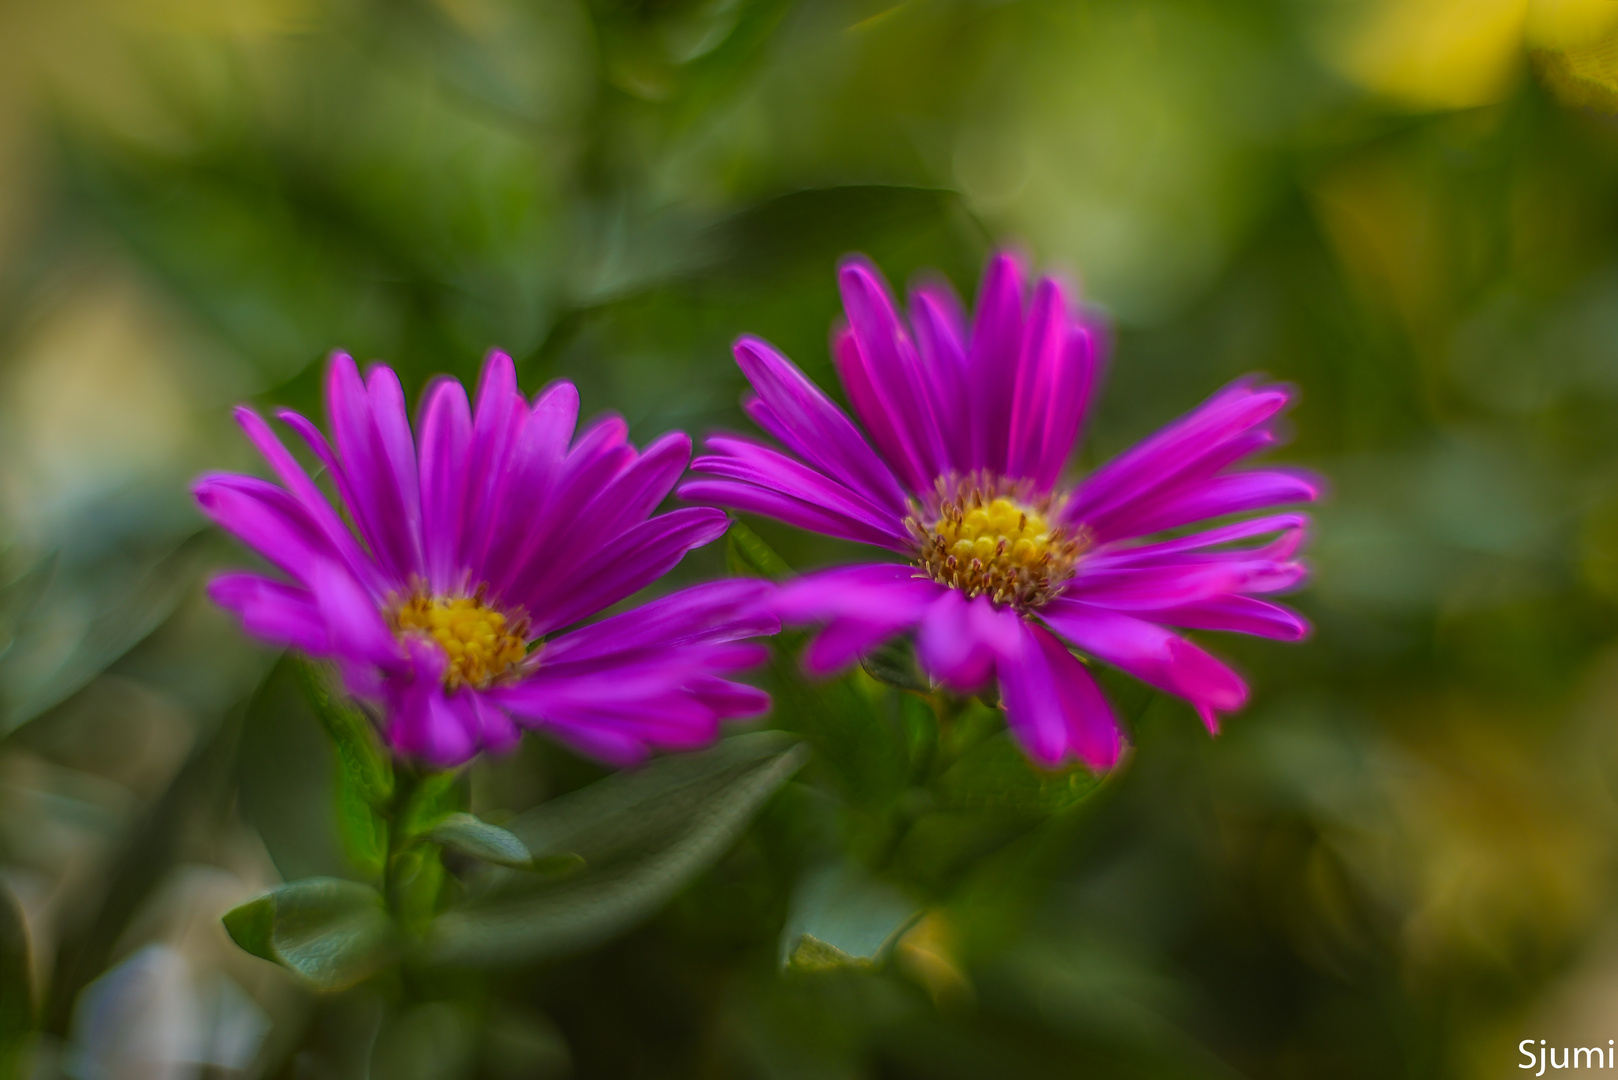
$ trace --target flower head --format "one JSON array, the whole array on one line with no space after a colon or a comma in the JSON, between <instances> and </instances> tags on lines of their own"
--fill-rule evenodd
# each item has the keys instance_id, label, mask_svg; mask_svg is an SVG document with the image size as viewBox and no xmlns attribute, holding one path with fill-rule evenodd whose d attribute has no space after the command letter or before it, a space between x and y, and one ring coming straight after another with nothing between
<instances>
[{"instance_id":1,"label":"flower head","mask_svg":"<svg viewBox=\"0 0 1618 1080\"><path fill-rule=\"evenodd\" d=\"M537 728L605 762L631 764L655 748L685 749L711 742L721 719L759 714L769 704L762 692L724 677L762 660L763 649L742 639L776 631L777 619L762 608L766 585L742 580L698 586L566 633L561 631L655 582L693 548L717 538L726 527L722 511L694 507L653 515L687 464L691 444L684 434L669 433L637 454L620 417L603 416L575 436L579 397L571 383L556 382L528 403L518 390L510 357L494 352L484 367L474 410L459 382L443 378L427 390L413 439L398 378L387 366L373 366L363 380L353 360L339 353L331 363L325 392L335 446L304 416L279 413L325 467L352 529L261 417L244 407L235 416L282 484L230 473L205 476L194 489L204 513L265 556L285 577L229 572L210 583L210 595L258 637L336 662L349 692L381 709L386 736L398 751L441 767L462 763L483 748L499 752L516 744L522 727Z\"/></svg>"},{"instance_id":2,"label":"flower head","mask_svg":"<svg viewBox=\"0 0 1618 1080\"><path fill-rule=\"evenodd\" d=\"M929 284L914 290L907 325L874 267L858 258L844 264L839 278L847 319L832 335L835 366L863 431L792 363L761 339L742 338L734 352L753 389L745 411L787 451L733 435L711 438L681 496L774 517L802 528L887 549L897 558L806 575L781 590L776 608L786 620L825 625L804 656L811 672L837 671L900 632L914 631L918 661L930 678L958 692L976 692L996 680L1011 728L1035 761L1052 766L1074 757L1095 768L1111 767L1121 750L1121 728L1077 650L1192 703L1209 727L1246 701L1246 685L1227 666L1168 627L1232 631L1295 640L1307 631L1297 613L1258 597L1299 585L1305 570L1294 558L1307 522L1298 512L1250 516L1252 512L1315 498L1318 484L1298 471L1234 467L1277 441L1272 422L1291 399L1287 388L1244 379L1073 485L1061 479L1097 383L1105 343L1099 327L1071 305L1057 281L1043 278L1027 297L1018 261L1002 253L991 260L971 320L947 287Z\"/></svg>"}]
</instances>

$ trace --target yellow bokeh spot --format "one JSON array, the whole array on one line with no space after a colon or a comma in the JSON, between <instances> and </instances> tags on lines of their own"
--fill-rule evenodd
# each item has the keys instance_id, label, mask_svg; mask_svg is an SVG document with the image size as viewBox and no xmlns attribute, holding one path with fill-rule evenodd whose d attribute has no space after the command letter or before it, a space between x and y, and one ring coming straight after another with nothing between
<instances>
[{"instance_id":1,"label":"yellow bokeh spot","mask_svg":"<svg viewBox=\"0 0 1618 1080\"><path fill-rule=\"evenodd\" d=\"M1320 27L1319 38L1328 61L1343 74L1369 90L1418 109L1459 109L1497 102L1508 94L1520 69L1528 0L1362 0L1335 9L1336 17Z\"/></svg>"},{"instance_id":2,"label":"yellow bokeh spot","mask_svg":"<svg viewBox=\"0 0 1618 1080\"><path fill-rule=\"evenodd\" d=\"M482 689L509 672L527 656L527 644L523 634L525 621L512 625L507 615L472 597L434 597L417 594L401 604L392 615L398 633L426 633L441 647L448 661L444 677L445 685L452 689L464 684Z\"/></svg>"}]
</instances>

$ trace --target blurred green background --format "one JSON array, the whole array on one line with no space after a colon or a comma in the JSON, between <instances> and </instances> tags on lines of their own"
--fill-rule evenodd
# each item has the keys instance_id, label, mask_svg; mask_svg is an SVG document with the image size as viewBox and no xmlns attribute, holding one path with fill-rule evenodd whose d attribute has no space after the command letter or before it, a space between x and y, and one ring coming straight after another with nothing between
<instances>
[{"instance_id":1,"label":"blurred green background","mask_svg":"<svg viewBox=\"0 0 1618 1080\"><path fill-rule=\"evenodd\" d=\"M12 0L0 3L0 744L0 879L22 906L37 990L37 1076L460 1077L1499 1077L1517 1075L1519 1040L1605 1046L1618 1021L1618 120L1618 5L1605 0L809 0ZM556 376L578 381L586 411L621 410L637 437L742 425L729 341L743 330L768 336L826 385L837 257L864 249L899 283L932 266L970 293L989 247L1007 241L1075 277L1115 324L1114 365L1079 465L1102 460L1243 372L1262 369L1301 388L1288 459L1328 474L1303 606L1318 628L1305 645L1214 640L1253 680L1254 704L1210 741L1187 709L1118 692L1139 749L1122 773L1080 807L1009 828L1017 839L929 889L933 915L888 971L782 977L774 952L817 786L790 785L727 857L650 922L578 957L410 988L316 997L224 937L218 914L281 877L345 872L330 808L331 751L258 649L199 596L205 574L246 555L202 529L186 486L204 468L255 468L227 413L240 400L318 410L318 372L332 347L395 363L412 393L439 371L472 378L486 348L510 350L529 392ZM475 771L474 804L517 812L596 773L538 744ZM756 524L798 566L836 559L834 549ZM718 549L688 558L681 580L725 572Z\"/></svg>"}]
</instances>

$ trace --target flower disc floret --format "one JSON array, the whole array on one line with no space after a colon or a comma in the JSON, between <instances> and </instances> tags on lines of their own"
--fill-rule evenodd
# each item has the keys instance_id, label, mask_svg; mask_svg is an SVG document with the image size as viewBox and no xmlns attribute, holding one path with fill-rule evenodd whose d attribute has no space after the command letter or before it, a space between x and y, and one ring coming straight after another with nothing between
<instances>
[{"instance_id":1,"label":"flower disc floret","mask_svg":"<svg viewBox=\"0 0 1618 1080\"><path fill-rule=\"evenodd\" d=\"M1048 500L1026 500L990 481L942 485L937 510L924 525L919 513L905 522L919 545L918 565L936 582L964 593L968 599L982 595L997 603L1026 611L1038 607L1058 593L1071 575L1086 545L1083 533L1054 520L1056 509Z\"/></svg>"},{"instance_id":2,"label":"flower disc floret","mask_svg":"<svg viewBox=\"0 0 1618 1080\"><path fill-rule=\"evenodd\" d=\"M526 635L529 623L525 616L511 617L477 597L437 597L418 592L400 603L388 616L396 634L402 636L414 633L429 636L443 651L447 660L443 677L444 687L452 691L465 684L481 690L513 675L528 654Z\"/></svg>"}]
</instances>

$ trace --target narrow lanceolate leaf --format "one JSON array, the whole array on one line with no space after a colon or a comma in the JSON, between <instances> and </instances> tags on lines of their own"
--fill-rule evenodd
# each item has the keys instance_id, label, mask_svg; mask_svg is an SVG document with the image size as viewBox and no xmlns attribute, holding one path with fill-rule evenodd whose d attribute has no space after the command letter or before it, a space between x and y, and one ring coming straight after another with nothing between
<instances>
[{"instance_id":1,"label":"narrow lanceolate leaf","mask_svg":"<svg viewBox=\"0 0 1618 1080\"><path fill-rule=\"evenodd\" d=\"M727 534L727 566L732 576L779 579L790 575L791 569L784 559L754 532L739 522L732 522Z\"/></svg>"},{"instance_id":2,"label":"narrow lanceolate leaf","mask_svg":"<svg viewBox=\"0 0 1618 1080\"><path fill-rule=\"evenodd\" d=\"M393 790L393 778L390 758L383 749L370 718L343 697L342 693L333 686L332 673L322 666L306 660L294 661L301 686L312 710L332 739L338 754L342 782L347 784L369 805L380 808L387 806Z\"/></svg>"},{"instance_id":3,"label":"narrow lanceolate leaf","mask_svg":"<svg viewBox=\"0 0 1618 1080\"><path fill-rule=\"evenodd\" d=\"M0 886L0 1080L19 1080L27 1073L28 1051L32 1037L33 1006L28 934L22 913L14 896L6 889Z\"/></svg>"},{"instance_id":4,"label":"narrow lanceolate leaf","mask_svg":"<svg viewBox=\"0 0 1618 1080\"><path fill-rule=\"evenodd\" d=\"M395 825L403 837L410 838L422 836L447 817L463 810L468 799L464 774L458 771L430 772L421 777L409 795Z\"/></svg>"},{"instance_id":5,"label":"narrow lanceolate leaf","mask_svg":"<svg viewBox=\"0 0 1618 1080\"><path fill-rule=\"evenodd\" d=\"M732 737L707 752L660 759L637 771L621 773L513 819L507 826L544 865L562 852L583 860L583 868L564 879L503 871L482 894L436 920L430 939L430 954L441 962L492 965L525 962L589 948L651 915L684 885L724 854L764 802L802 765L808 751L778 731Z\"/></svg>"},{"instance_id":6,"label":"narrow lanceolate leaf","mask_svg":"<svg viewBox=\"0 0 1618 1080\"><path fill-rule=\"evenodd\" d=\"M516 869L528 869L533 867L534 859L525 844L515 835L507 830L483 821L469 813L457 812L446 816L426 831L425 836L435 843L483 861Z\"/></svg>"},{"instance_id":7,"label":"narrow lanceolate leaf","mask_svg":"<svg viewBox=\"0 0 1618 1080\"><path fill-rule=\"evenodd\" d=\"M846 967L874 968L885 962L898 940L921 915L918 906L893 887L875 879L861 869L851 865L835 864L810 872L795 890L791 911L781 938L780 957L783 968L805 972Z\"/></svg>"},{"instance_id":8,"label":"narrow lanceolate leaf","mask_svg":"<svg viewBox=\"0 0 1618 1080\"><path fill-rule=\"evenodd\" d=\"M390 963L396 955L397 938L379 892L369 886L333 878L312 878L286 884L225 913L222 921L233 940L246 951L289 969L323 990L335 990L356 984Z\"/></svg>"}]
</instances>

